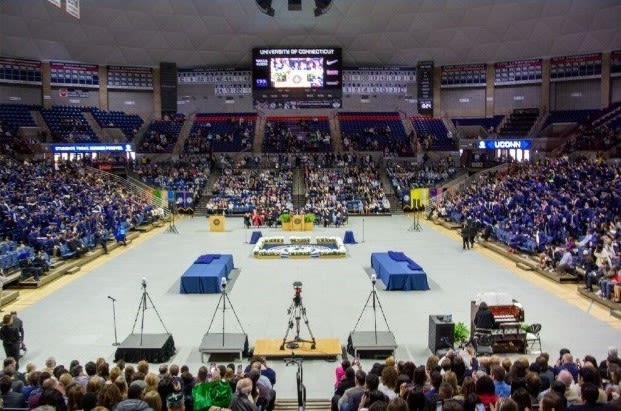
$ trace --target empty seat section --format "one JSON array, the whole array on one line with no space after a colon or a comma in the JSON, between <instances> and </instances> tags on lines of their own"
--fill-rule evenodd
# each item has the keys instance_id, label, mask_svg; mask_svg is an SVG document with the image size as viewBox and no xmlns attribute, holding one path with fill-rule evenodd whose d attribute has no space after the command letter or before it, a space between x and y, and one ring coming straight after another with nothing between
<instances>
[{"instance_id":1,"label":"empty seat section","mask_svg":"<svg viewBox=\"0 0 621 411\"><path fill-rule=\"evenodd\" d=\"M411 156L413 152L410 140L406 133L399 113L393 112L370 112L366 113L354 112L342 112L338 115L343 144L343 149L347 151L351 149L358 151L383 151L386 153L396 154L400 156Z\"/></svg>"},{"instance_id":2,"label":"empty seat section","mask_svg":"<svg viewBox=\"0 0 621 411\"><path fill-rule=\"evenodd\" d=\"M255 113L237 113L233 114L227 113L197 113L189 136L185 143L184 150L187 153L193 154L213 152L230 152L251 151L254 137L254 130L257 117Z\"/></svg>"},{"instance_id":3,"label":"empty seat section","mask_svg":"<svg viewBox=\"0 0 621 411\"><path fill-rule=\"evenodd\" d=\"M332 151L330 129L328 117L324 116L316 117L286 116L278 117L276 116L267 118L263 143L263 151L273 153L314 152L328 152Z\"/></svg>"}]
</instances>

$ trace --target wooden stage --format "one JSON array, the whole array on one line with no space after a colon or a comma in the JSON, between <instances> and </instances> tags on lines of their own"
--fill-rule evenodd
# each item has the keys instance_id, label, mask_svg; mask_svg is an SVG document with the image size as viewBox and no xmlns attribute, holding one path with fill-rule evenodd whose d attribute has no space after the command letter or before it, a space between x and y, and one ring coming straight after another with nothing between
<instances>
[{"instance_id":1,"label":"wooden stage","mask_svg":"<svg viewBox=\"0 0 621 411\"><path fill-rule=\"evenodd\" d=\"M300 342L298 348L294 349L285 348L284 350L279 350L283 339L257 339L255 345L253 353L256 356L262 356L268 358L282 358L295 356L301 358L318 359L335 358L339 356L344 352L339 339L316 338L316 348L313 350L310 343Z\"/></svg>"}]
</instances>

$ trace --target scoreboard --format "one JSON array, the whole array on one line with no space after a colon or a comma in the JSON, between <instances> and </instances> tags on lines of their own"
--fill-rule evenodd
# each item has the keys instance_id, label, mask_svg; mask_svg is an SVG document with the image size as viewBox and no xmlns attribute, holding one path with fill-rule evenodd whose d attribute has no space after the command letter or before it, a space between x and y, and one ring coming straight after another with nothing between
<instances>
[{"instance_id":1,"label":"scoreboard","mask_svg":"<svg viewBox=\"0 0 621 411\"><path fill-rule=\"evenodd\" d=\"M341 48L322 47L312 48L290 47L292 48L254 48L252 54L252 81L253 97L257 106L264 105L275 108L338 108L342 105L343 69Z\"/></svg>"}]
</instances>

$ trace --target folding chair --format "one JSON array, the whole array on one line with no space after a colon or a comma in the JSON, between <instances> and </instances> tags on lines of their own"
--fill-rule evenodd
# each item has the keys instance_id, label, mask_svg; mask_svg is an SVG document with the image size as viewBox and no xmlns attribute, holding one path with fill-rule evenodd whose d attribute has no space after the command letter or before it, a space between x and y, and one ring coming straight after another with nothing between
<instances>
[{"instance_id":1,"label":"folding chair","mask_svg":"<svg viewBox=\"0 0 621 411\"><path fill-rule=\"evenodd\" d=\"M529 326L526 331L527 332L526 339L527 347L532 350L532 349L536 343L539 345L539 352L543 351L542 350L540 334L542 326L538 322Z\"/></svg>"}]
</instances>

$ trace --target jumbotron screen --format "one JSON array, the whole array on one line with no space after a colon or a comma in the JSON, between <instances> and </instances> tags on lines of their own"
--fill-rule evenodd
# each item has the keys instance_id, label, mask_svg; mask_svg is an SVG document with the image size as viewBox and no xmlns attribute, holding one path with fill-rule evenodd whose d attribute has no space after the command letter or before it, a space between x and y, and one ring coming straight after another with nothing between
<instances>
[{"instance_id":1,"label":"jumbotron screen","mask_svg":"<svg viewBox=\"0 0 621 411\"><path fill-rule=\"evenodd\" d=\"M340 103L342 95L342 50L338 48L253 48L253 92L255 100L265 104L288 101L296 107L319 107L323 105L333 107Z\"/></svg>"}]
</instances>

